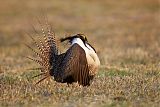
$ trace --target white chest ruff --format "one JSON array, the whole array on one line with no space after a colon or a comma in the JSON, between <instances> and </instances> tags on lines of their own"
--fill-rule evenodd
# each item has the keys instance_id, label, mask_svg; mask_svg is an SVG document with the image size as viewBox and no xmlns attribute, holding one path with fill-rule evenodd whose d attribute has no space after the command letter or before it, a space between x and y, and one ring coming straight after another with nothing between
<instances>
[{"instance_id":1,"label":"white chest ruff","mask_svg":"<svg viewBox=\"0 0 160 107\"><path fill-rule=\"evenodd\" d=\"M100 62L98 57L96 53L92 51L89 50L87 54L86 52L86 56L88 64L88 65L93 66L96 68L98 68L99 65L100 67Z\"/></svg>"},{"instance_id":2,"label":"white chest ruff","mask_svg":"<svg viewBox=\"0 0 160 107\"><path fill-rule=\"evenodd\" d=\"M86 43L86 47L83 42L80 38L75 38L72 42L72 46L75 42L76 43L81 46L84 50L86 54L87 61L89 66L95 66L93 67L98 68L99 64L100 66L100 61L95 51L93 51L95 50L91 48L93 47L91 47L87 44Z\"/></svg>"}]
</instances>

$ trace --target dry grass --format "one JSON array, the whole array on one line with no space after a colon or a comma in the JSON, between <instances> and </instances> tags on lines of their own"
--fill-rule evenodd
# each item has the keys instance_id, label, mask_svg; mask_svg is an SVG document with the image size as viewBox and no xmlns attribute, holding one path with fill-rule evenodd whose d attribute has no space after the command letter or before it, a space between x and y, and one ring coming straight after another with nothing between
<instances>
[{"instance_id":1,"label":"dry grass","mask_svg":"<svg viewBox=\"0 0 160 107\"><path fill-rule=\"evenodd\" d=\"M86 106L93 107L106 107L121 106L125 107L132 106L149 106L160 106L160 31L159 33L160 24L159 20L160 16L160 4L158 0L126 0L118 1L114 0L110 1L83 0L73 1L75 0L64 1L54 0L56 1L48 0L41 0L37 1L31 0L6 0L0 3L0 106L36 106L40 107L45 106L61 106L68 107L73 106L82 107ZM100 57L102 65L97 76L90 87L81 87L76 84L70 85L57 83L51 80L47 81L35 86L34 84L39 78L32 79L31 77L40 72L38 71L29 71L28 68L36 67L36 64L27 60L22 56L27 55L31 55L31 53L23 44L24 42L31 45L34 43L26 36L26 32L34 34L33 30L30 23L34 25L36 21L33 17L37 16L41 17L42 11L40 10L45 10L47 16L51 24L53 25L58 38L66 34L84 33L84 34L88 35L88 39L96 48Z\"/></svg>"}]
</instances>

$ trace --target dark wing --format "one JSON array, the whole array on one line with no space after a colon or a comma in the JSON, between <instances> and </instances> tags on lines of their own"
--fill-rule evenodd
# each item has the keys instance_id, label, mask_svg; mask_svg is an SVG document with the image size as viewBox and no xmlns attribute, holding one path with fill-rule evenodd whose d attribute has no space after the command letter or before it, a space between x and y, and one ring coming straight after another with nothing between
<instances>
[{"instance_id":1,"label":"dark wing","mask_svg":"<svg viewBox=\"0 0 160 107\"><path fill-rule=\"evenodd\" d=\"M84 86L89 85L89 72L86 56L85 51L77 44L75 44L71 46L67 51L63 60L61 64L61 69L62 75L61 75L63 80L65 80L65 78L70 77L72 77L74 81L74 82L78 82L80 84Z\"/></svg>"}]
</instances>

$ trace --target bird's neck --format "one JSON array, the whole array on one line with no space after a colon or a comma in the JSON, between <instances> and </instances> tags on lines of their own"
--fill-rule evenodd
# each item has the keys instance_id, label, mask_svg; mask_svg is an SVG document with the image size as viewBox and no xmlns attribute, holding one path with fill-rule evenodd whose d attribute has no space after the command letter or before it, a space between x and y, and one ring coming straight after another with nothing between
<instances>
[{"instance_id":1,"label":"bird's neck","mask_svg":"<svg viewBox=\"0 0 160 107\"><path fill-rule=\"evenodd\" d=\"M85 51L86 49L86 47L83 41L79 38L75 38L75 40L74 38L71 45L75 44L76 43L81 46Z\"/></svg>"},{"instance_id":2,"label":"bird's neck","mask_svg":"<svg viewBox=\"0 0 160 107\"><path fill-rule=\"evenodd\" d=\"M86 43L85 45L84 43L80 38L77 38L73 39L71 46L72 45L76 44L75 43L82 47L84 50L85 51L88 64L92 64L91 65L93 64L97 66L101 65L100 64L99 58L98 57L94 49L88 44Z\"/></svg>"},{"instance_id":3,"label":"bird's neck","mask_svg":"<svg viewBox=\"0 0 160 107\"><path fill-rule=\"evenodd\" d=\"M88 44L87 43L83 44L85 43L79 38L75 38L75 40L74 38L71 45L75 44L76 43L84 49L86 53L86 55L89 51L94 52L96 53L94 49Z\"/></svg>"}]
</instances>

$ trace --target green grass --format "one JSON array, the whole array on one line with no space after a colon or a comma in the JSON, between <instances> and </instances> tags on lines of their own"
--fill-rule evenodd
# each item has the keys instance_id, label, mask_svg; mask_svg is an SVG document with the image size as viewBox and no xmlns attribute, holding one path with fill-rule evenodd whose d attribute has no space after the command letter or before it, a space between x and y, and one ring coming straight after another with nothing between
<instances>
[{"instance_id":1,"label":"green grass","mask_svg":"<svg viewBox=\"0 0 160 107\"><path fill-rule=\"evenodd\" d=\"M98 76L102 77L111 76L119 76L120 77L134 75L130 72L125 70L121 70L112 68L113 69L106 70L108 71L104 70L98 72Z\"/></svg>"},{"instance_id":2,"label":"green grass","mask_svg":"<svg viewBox=\"0 0 160 107\"><path fill-rule=\"evenodd\" d=\"M12 106L19 107L23 106L26 107L30 106L45 107L60 107L58 106L67 107L85 107L83 106L92 107L160 107L160 53L159 49L160 45L160 39L159 32L160 24L158 23L159 19L159 13L160 9L158 0L135 0L133 1L129 0L115 1L117 0L107 1L104 0L100 1L79 0L75 2L74 0L64 1L54 0L41 0L37 1L31 0L20 0L22 1L14 0L5 0L0 5L0 107L7 107ZM32 56L32 53L22 44L26 43L33 46L33 43L30 38L26 35L26 32L35 35L31 25L34 25L40 32L40 27L37 23L36 17L43 19L43 13L47 16L49 21L52 25L58 38L62 37L67 34L83 33L87 35L89 41L96 49L101 61L101 66L98 73L89 87L84 87L80 86L75 83L70 85L57 83L51 79L45 81L37 85L34 84L41 78L31 78L39 73L39 71L27 70L38 66L34 63L24 58L23 56ZM63 52L66 46L60 46Z\"/></svg>"}]
</instances>

